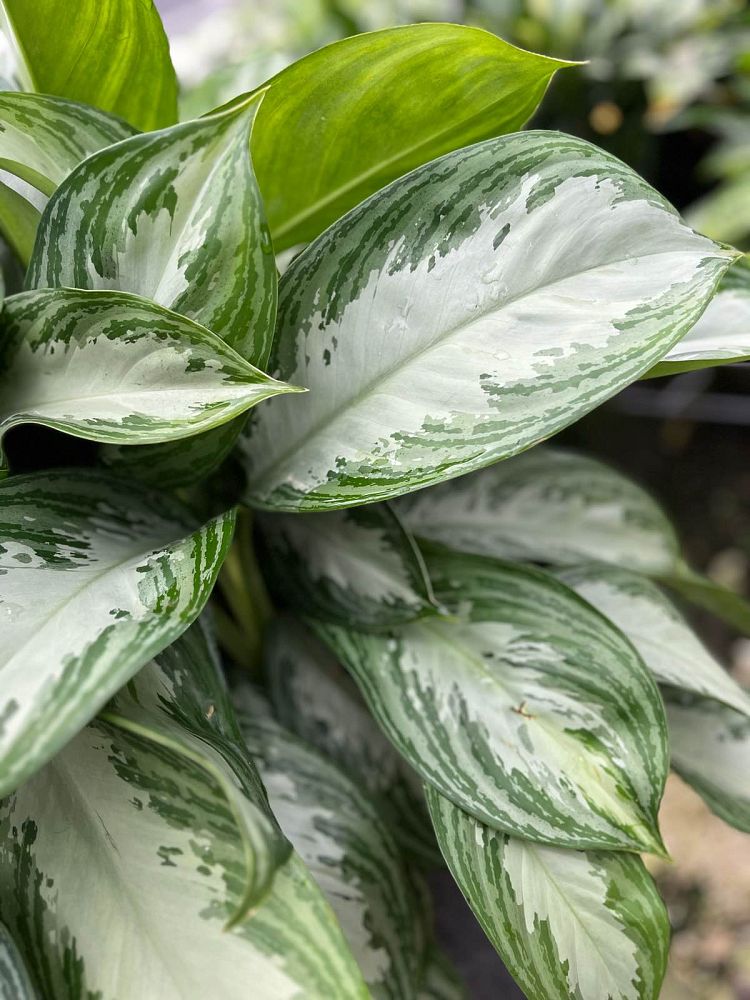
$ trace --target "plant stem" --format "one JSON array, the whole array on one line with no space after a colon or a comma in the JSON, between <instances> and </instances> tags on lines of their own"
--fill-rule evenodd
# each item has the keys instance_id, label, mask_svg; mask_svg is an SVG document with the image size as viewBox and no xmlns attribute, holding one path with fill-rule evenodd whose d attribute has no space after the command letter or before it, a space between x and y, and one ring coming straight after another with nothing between
<instances>
[{"instance_id":1,"label":"plant stem","mask_svg":"<svg viewBox=\"0 0 750 1000\"><path fill-rule=\"evenodd\" d=\"M252 535L252 514L248 511L239 512L234 542L226 558L219 577L219 585L230 611L231 616L221 609L216 621L220 640L231 657L251 672L257 673L262 647L263 632L272 612L272 607L255 556Z\"/></svg>"}]
</instances>

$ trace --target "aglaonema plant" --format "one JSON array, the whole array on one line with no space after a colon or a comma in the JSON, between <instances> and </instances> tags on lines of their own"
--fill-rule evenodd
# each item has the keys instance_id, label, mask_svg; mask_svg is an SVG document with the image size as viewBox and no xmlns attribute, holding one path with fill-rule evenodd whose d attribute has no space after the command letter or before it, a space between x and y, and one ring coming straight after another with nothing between
<instances>
[{"instance_id":1,"label":"aglaonema plant","mask_svg":"<svg viewBox=\"0 0 750 1000\"><path fill-rule=\"evenodd\" d=\"M446 864L519 985L532 1000L647 1000L658 996L668 954L669 919L640 854L666 854L657 816L669 763L725 821L750 833L750 699L699 642L673 600L695 600L747 630L748 606L688 568L669 520L640 488L593 459L540 443L638 379L750 356L750 273L734 251L691 231L659 194L614 157L566 134L522 130L555 71L577 71L475 29L433 23L355 36L300 59L258 89L197 120L176 123L176 86L162 27L148 2L82 0L72 22L58 1L2 0L3 24L16 60L12 89L0 94L0 229L26 276L0 313L0 680L0 985L4 996L119 1000L174 997L449 1000L466 994L434 940L424 874Z\"/></svg>"}]
</instances>

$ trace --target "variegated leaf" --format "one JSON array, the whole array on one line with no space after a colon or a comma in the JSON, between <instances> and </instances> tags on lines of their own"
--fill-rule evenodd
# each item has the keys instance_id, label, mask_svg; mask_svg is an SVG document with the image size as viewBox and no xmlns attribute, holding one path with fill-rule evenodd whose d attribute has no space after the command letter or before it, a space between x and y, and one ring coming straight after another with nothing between
<instances>
[{"instance_id":1,"label":"variegated leaf","mask_svg":"<svg viewBox=\"0 0 750 1000\"><path fill-rule=\"evenodd\" d=\"M413 620L437 613L429 579L415 541L388 505L373 505L348 510L305 515L267 515L259 520L259 529L265 553L264 568L271 585L281 602L298 612L362 628L380 628Z\"/></svg>"},{"instance_id":2,"label":"variegated leaf","mask_svg":"<svg viewBox=\"0 0 750 1000\"><path fill-rule=\"evenodd\" d=\"M415 1000L422 963L418 926L422 918L417 898L411 890L408 870L389 828L381 818L376 801L369 799L349 775L275 722L266 707L259 705L260 695L247 687L239 689L235 698L240 724L250 751L259 768L273 810L281 826L331 904L374 999Z\"/></svg>"},{"instance_id":3,"label":"variegated leaf","mask_svg":"<svg viewBox=\"0 0 750 1000\"><path fill-rule=\"evenodd\" d=\"M750 717L750 697L731 677L702 644L678 610L654 583L635 573L602 564L588 564L559 571L556 575L616 625L631 641L658 682L715 699Z\"/></svg>"},{"instance_id":4,"label":"variegated leaf","mask_svg":"<svg viewBox=\"0 0 750 1000\"><path fill-rule=\"evenodd\" d=\"M326 648L307 629L293 619L281 618L269 628L264 653L269 692L275 713L284 726L315 747L349 773L368 794L381 800L392 813L394 832L403 846L412 856L432 864L439 858L426 809L420 781L413 770L395 750L375 722L352 681Z\"/></svg>"},{"instance_id":5,"label":"variegated leaf","mask_svg":"<svg viewBox=\"0 0 750 1000\"><path fill-rule=\"evenodd\" d=\"M479 823L433 789L427 789L428 802L439 841L449 867L481 925L529 1000L657 1000L665 970L670 933L668 916L652 880L639 857L613 852L582 852L549 847L505 835Z\"/></svg>"},{"instance_id":6,"label":"variegated leaf","mask_svg":"<svg viewBox=\"0 0 750 1000\"><path fill-rule=\"evenodd\" d=\"M173 743L173 728L165 739L154 726L144 728L101 718L82 731L65 749L4 802L0 810L0 916L10 927L28 965L37 971L43 996L85 1000L94 996L107 1000L155 997L164 1000L204 997L243 1000L366 1000L368 993L330 907L296 854L277 870L270 892L250 918L231 926L243 903L248 846L240 831L238 817L214 768L205 766L206 754L191 757Z\"/></svg>"},{"instance_id":7,"label":"variegated leaf","mask_svg":"<svg viewBox=\"0 0 750 1000\"><path fill-rule=\"evenodd\" d=\"M266 793L254 764L242 750L242 738L221 671L216 647L205 614L176 641L139 672L107 705L99 718L137 737L144 737L174 756L178 762L172 780L178 783L182 773L178 763L183 760L203 768L212 778L220 790L243 845L242 887L229 923L234 925L246 919L267 894L278 866L288 858L291 849L269 808Z\"/></svg>"},{"instance_id":8,"label":"variegated leaf","mask_svg":"<svg viewBox=\"0 0 750 1000\"><path fill-rule=\"evenodd\" d=\"M645 490L610 467L586 455L544 445L485 470L400 499L395 507L402 519L416 536L462 551L508 559L562 565L597 560L648 573L670 571L680 560L680 546L673 527L664 512Z\"/></svg>"},{"instance_id":9,"label":"variegated leaf","mask_svg":"<svg viewBox=\"0 0 750 1000\"><path fill-rule=\"evenodd\" d=\"M746 256L737 262L725 275L718 292L696 324L647 375L652 376L664 376L695 369L750 360L750 259Z\"/></svg>"},{"instance_id":10,"label":"variegated leaf","mask_svg":"<svg viewBox=\"0 0 750 1000\"><path fill-rule=\"evenodd\" d=\"M276 274L270 239L249 155L249 136L262 93L224 112L159 131L133 137L90 156L63 181L49 202L41 222L27 280L30 288L67 286L77 288L131 291L201 323L262 369L265 365L272 337L276 298Z\"/></svg>"},{"instance_id":11,"label":"variegated leaf","mask_svg":"<svg viewBox=\"0 0 750 1000\"><path fill-rule=\"evenodd\" d=\"M486 32L457 24L421 24L356 35L325 47L293 63L270 80L270 91L259 116L252 149L277 251L310 240L350 208L397 177L446 152L486 138L520 128L533 113L555 71L569 63L524 51Z\"/></svg>"},{"instance_id":12,"label":"variegated leaf","mask_svg":"<svg viewBox=\"0 0 750 1000\"><path fill-rule=\"evenodd\" d=\"M269 396L298 390L281 384L255 368L217 336L196 323L140 297L124 293L57 289L44 289L9 297L0 319L0 438L15 425L32 422L96 441L133 444L179 439L227 422Z\"/></svg>"},{"instance_id":13,"label":"variegated leaf","mask_svg":"<svg viewBox=\"0 0 750 1000\"><path fill-rule=\"evenodd\" d=\"M208 598L232 537L234 514L222 514L201 527L170 499L86 469L13 476L0 483L0 685L0 795L17 786L62 747L143 664L187 629Z\"/></svg>"},{"instance_id":14,"label":"variegated leaf","mask_svg":"<svg viewBox=\"0 0 750 1000\"><path fill-rule=\"evenodd\" d=\"M115 3L104 3L100 0L76 0L74 12L61 0L0 0L0 29L5 35L15 62L14 75L23 90L59 96L92 105L120 116L136 127L144 130L161 128L175 121L177 110L177 83L169 52L169 46L156 8L150 0L119 0Z\"/></svg>"},{"instance_id":15,"label":"variegated leaf","mask_svg":"<svg viewBox=\"0 0 750 1000\"><path fill-rule=\"evenodd\" d=\"M37 1000L38 995L32 984L28 971L15 943L5 926L0 923L0 1000Z\"/></svg>"},{"instance_id":16,"label":"variegated leaf","mask_svg":"<svg viewBox=\"0 0 750 1000\"><path fill-rule=\"evenodd\" d=\"M467 1000L466 990L458 974L449 961L434 945L428 953L421 987L419 991L417 1000Z\"/></svg>"},{"instance_id":17,"label":"variegated leaf","mask_svg":"<svg viewBox=\"0 0 750 1000\"><path fill-rule=\"evenodd\" d=\"M727 823L750 834L750 718L710 699L698 698L673 689L665 689L665 696L672 764L675 771L699 793L713 811Z\"/></svg>"},{"instance_id":18,"label":"variegated leaf","mask_svg":"<svg viewBox=\"0 0 750 1000\"><path fill-rule=\"evenodd\" d=\"M427 620L393 629L389 635L369 634L317 621L314 630L332 647L353 674L383 730L422 778L480 820L507 832L561 846L661 851L656 815L667 771L666 723L656 684L627 640L597 612L559 582L541 572L475 556L432 553L427 561L438 598L456 615L455 621Z\"/></svg>"},{"instance_id":19,"label":"variegated leaf","mask_svg":"<svg viewBox=\"0 0 750 1000\"><path fill-rule=\"evenodd\" d=\"M124 121L87 105L48 95L8 91L0 94L0 167L18 176L47 196L51 196L62 181L84 159L97 151L133 135L136 131Z\"/></svg>"},{"instance_id":20,"label":"variegated leaf","mask_svg":"<svg viewBox=\"0 0 750 1000\"><path fill-rule=\"evenodd\" d=\"M293 511L343 507L391 497L472 471L526 449L578 419L649 369L694 325L735 254L689 231L667 203L622 163L583 141L555 133L529 132L494 139L447 155L396 181L338 221L296 258L282 278L278 330L273 366L283 380L310 387L310 397L276 405L272 419L256 418L243 447L248 473L247 501L261 507Z\"/></svg>"}]
</instances>

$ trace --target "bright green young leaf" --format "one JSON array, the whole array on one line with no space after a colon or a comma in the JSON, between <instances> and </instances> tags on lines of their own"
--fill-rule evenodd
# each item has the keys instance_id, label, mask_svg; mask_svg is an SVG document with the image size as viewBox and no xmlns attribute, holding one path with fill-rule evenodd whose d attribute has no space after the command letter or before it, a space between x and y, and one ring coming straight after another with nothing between
<instances>
[{"instance_id":1,"label":"bright green young leaf","mask_svg":"<svg viewBox=\"0 0 750 1000\"><path fill-rule=\"evenodd\" d=\"M262 94L224 112L157 132L135 136L88 158L64 180L51 199L41 221L27 281L29 287L67 287L131 291L201 323L263 369L270 349L276 302L276 272L268 231L250 160L248 141Z\"/></svg>"},{"instance_id":2,"label":"bright green young leaf","mask_svg":"<svg viewBox=\"0 0 750 1000\"><path fill-rule=\"evenodd\" d=\"M180 762L184 760L205 770L221 790L226 808L213 821L222 822L227 811L231 815L244 846L243 889L229 921L233 925L247 918L268 893L277 868L290 854L290 846L269 809L267 797L256 768L241 748L242 738L221 671L217 651L207 622L201 618L132 679L108 704L100 718L138 738L149 740L177 759L176 781L182 772Z\"/></svg>"},{"instance_id":3,"label":"bright green young leaf","mask_svg":"<svg viewBox=\"0 0 750 1000\"><path fill-rule=\"evenodd\" d=\"M658 682L712 698L750 717L750 696L737 684L697 638L681 614L654 583L635 573L602 564L588 564L559 571L555 575L605 616L629 638Z\"/></svg>"},{"instance_id":4,"label":"bright green young leaf","mask_svg":"<svg viewBox=\"0 0 750 1000\"><path fill-rule=\"evenodd\" d=\"M664 200L622 163L583 141L555 133L527 132L495 139L449 154L398 180L341 219L297 257L282 278L274 364L281 379L311 388L308 398L276 404L272 420L259 416L243 446L248 472L247 501L261 507L293 511L343 507L394 496L464 474L530 447L571 423L641 375L694 325L735 255L687 229Z\"/></svg>"},{"instance_id":5,"label":"bright green young leaf","mask_svg":"<svg viewBox=\"0 0 750 1000\"><path fill-rule=\"evenodd\" d=\"M292 619L282 618L269 628L265 646L265 665L270 695L275 714L286 727L339 765L371 796L385 802L393 817L392 825L397 838L411 855L432 864L439 859L424 801L421 783L412 769L386 738L372 717L352 681L326 648L303 626Z\"/></svg>"},{"instance_id":6,"label":"bright green young leaf","mask_svg":"<svg viewBox=\"0 0 750 1000\"><path fill-rule=\"evenodd\" d=\"M89 106L49 95L17 92L1 92L0 97L0 167L18 176L47 196L51 196L62 181L82 160L105 147L132 136L135 130L124 121Z\"/></svg>"},{"instance_id":7,"label":"bright green young leaf","mask_svg":"<svg viewBox=\"0 0 750 1000\"><path fill-rule=\"evenodd\" d=\"M665 689L665 696L672 764L675 771L699 793L713 811L727 823L750 834L750 718L709 699L699 698L671 689Z\"/></svg>"},{"instance_id":8,"label":"bright green young leaf","mask_svg":"<svg viewBox=\"0 0 750 1000\"><path fill-rule=\"evenodd\" d=\"M0 1000L38 1000L38 995L32 984L27 968L12 937L4 926L0 923Z\"/></svg>"},{"instance_id":9,"label":"bright green young leaf","mask_svg":"<svg viewBox=\"0 0 750 1000\"><path fill-rule=\"evenodd\" d=\"M330 761L275 722L266 707L257 705L261 696L248 687L238 690L235 702L243 735L260 771L274 814L333 908L374 999L415 1000L422 964L418 932L421 916L418 899L411 890L408 870L391 832L380 815L377 803L362 792L356 782Z\"/></svg>"},{"instance_id":10,"label":"bright green young leaf","mask_svg":"<svg viewBox=\"0 0 750 1000\"><path fill-rule=\"evenodd\" d=\"M615 852L584 852L553 848L511 837L488 828L428 787L428 801L436 832L449 867L485 932L529 1000L657 1000L666 965L670 933L668 914L640 858Z\"/></svg>"},{"instance_id":11,"label":"bright green young leaf","mask_svg":"<svg viewBox=\"0 0 750 1000\"><path fill-rule=\"evenodd\" d=\"M307 515L268 515L258 520L265 553L264 568L273 588L281 601L299 613L361 628L381 628L435 614L436 609L428 576L414 539L387 504Z\"/></svg>"},{"instance_id":12,"label":"bright green young leaf","mask_svg":"<svg viewBox=\"0 0 750 1000\"><path fill-rule=\"evenodd\" d=\"M41 215L38 209L17 191L0 181L0 232L14 252L23 267L27 266L31 256Z\"/></svg>"},{"instance_id":13,"label":"bright green young leaf","mask_svg":"<svg viewBox=\"0 0 750 1000\"><path fill-rule=\"evenodd\" d=\"M37 423L93 440L125 444L149 443L182 438L227 422L269 396L298 389L277 382L252 366L216 335L184 317L137 296L119 292L97 292L68 289L44 289L9 297L0 318L0 439L10 428L23 423Z\"/></svg>"},{"instance_id":14,"label":"bright green young leaf","mask_svg":"<svg viewBox=\"0 0 750 1000\"><path fill-rule=\"evenodd\" d=\"M369 634L317 621L313 626L354 675L373 713L390 739L423 779L480 820L507 832L561 846L661 851L656 815L668 767L664 713L656 685L630 643L602 616L556 580L538 571L473 556L432 553L427 562L438 598L457 615L454 621L432 619L403 626L386 635Z\"/></svg>"},{"instance_id":15,"label":"bright green young leaf","mask_svg":"<svg viewBox=\"0 0 750 1000\"><path fill-rule=\"evenodd\" d=\"M177 115L177 82L164 29L152 0L77 0L74 9L61 0L0 0L0 28L8 39L15 60L15 74L22 90L63 97L88 104L117 115L141 130L161 128L175 122Z\"/></svg>"},{"instance_id":16,"label":"bright green young leaf","mask_svg":"<svg viewBox=\"0 0 750 1000\"><path fill-rule=\"evenodd\" d=\"M0 795L14 788L60 749L143 664L187 629L208 598L232 537L234 513L222 514L201 527L169 498L86 469L13 476L0 483L0 716Z\"/></svg>"},{"instance_id":17,"label":"bright green young leaf","mask_svg":"<svg viewBox=\"0 0 750 1000\"><path fill-rule=\"evenodd\" d=\"M172 744L173 726L165 738L156 730L100 719L82 731L64 750L4 802L0 810L0 918L8 924L29 967L38 973L43 996L75 1000L152 997L166 1000L205 997L240 1000L367 1000L368 993L331 909L296 854L277 871L270 893L249 918L232 927L231 922L244 905L246 846L236 813L214 768Z\"/></svg>"},{"instance_id":18,"label":"bright green young leaf","mask_svg":"<svg viewBox=\"0 0 750 1000\"><path fill-rule=\"evenodd\" d=\"M414 535L457 550L513 560L565 565L593 560L604 561L648 573L671 571L680 558L680 547L675 531L662 509L643 488L610 467L586 455L544 445L482 471L399 499L395 508Z\"/></svg>"},{"instance_id":19,"label":"bright green young leaf","mask_svg":"<svg viewBox=\"0 0 750 1000\"><path fill-rule=\"evenodd\" d=\"M312 239L353 206L398 177L428 161L457 148L520 128L535 110L555 70L570 64L521 50L484 30L453 24L420 24L357 35L315 51L274 76L253 137L252 151L277 251Z\"/></svg>"},{"instance_id":20,"label":"bright green young leaf","mask_svg":"<svg viewBox=\"0 0 750 1000\"><path fill-rule=\"evenodd\" d=\"M448 960L434 945L427 956L423 981L418 994L417 1000L467 1000L467 992L456 971Z\"/></svg>"},{"instance_id":21,"label":"bright green young leaf","mask_svg":"<svg viewBox=\"0 0 750 1000\"><path fill-rule=\"evenodd\" d=\"M671 375L684 371L750 360L750 260L746 257L738 261L724 276L718 292L709 304L705 312L684 338L673 347L663 360L647 373L647 377Z\"/></svg>"}]
</instances>

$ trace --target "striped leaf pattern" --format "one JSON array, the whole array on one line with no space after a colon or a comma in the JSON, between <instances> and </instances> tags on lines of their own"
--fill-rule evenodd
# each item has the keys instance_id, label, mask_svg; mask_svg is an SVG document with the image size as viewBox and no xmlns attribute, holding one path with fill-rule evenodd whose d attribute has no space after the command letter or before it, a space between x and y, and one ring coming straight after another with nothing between
<instances>
[{"instance_id":1,"label":"striped leaf pattern","mask_svg":"<svg viewBox=\"0 0 750 1000\"><path fill-rule=\"evenodd\" d=\"M735 254L689 231L666 202L619 161L582 141L554 133L528 132L494 139L449 154L397 180L334 224L292 263L281 279L278 335L273 366L281 379L311 388L308 398L274 405L273 420L258 416L243 447L249 478L246 500L261 507L292 511L342 507L388 498L472 471L526 449L579 418L649 369L695 324ZM529 246L539 248L529 268Z\"/></svg>"},{"instance_id":2,"label":"striped leaf pattern","mask_svg":"<svg viewBox=\"0 0 750 1000\"><path fill-rule=\"evenodd\" d=\"M279 867L269 893L250 918L231 927L231 921L244 907L246 847L238 816L208 754L191 757L168 735L115 718L96 721L0 806L0 917L10 927L28 965L38 971L43 996L77 999L125 1000L150 996L173 1000L194 996L246 1000L249 990L255 1000L366 1000L368 993L329 905L296 854Z\"/></svg>"},{"instance_id":3,"label":"striped leaf pattern","mask_svg":"<svg viewBox=\"0 0 750 1000\"><path fill-rule=\"evenodd\" d=\"M255 368L218 337L196 323L140 297L124 293L53 289L43 289L10 297L0 318L0 437L15 425L31 422L97 441L133 444L179 439L230 420L267 397L294 390L298 388L282 385Z\"/></svg>"},{"instance_id":4,"label":"striped leaf pattern","mask_svg":"<svg viewBox=\"0 0 750 1000\"><path fill-rule=\"evenodd\" d=\"M276 273L268 231L249 155L249 136L262 94L224 112L159 131L133 137L89 157L64 180L50 200L40 226L27 280L29 288L68 286L78 288L128 291L144 296L207 327L259 367L265 367L275 315Z\"/></svg>"},{"instance_id":5,"label":"striped leaf pattern","mask_svg":"<svg viewBox=\"0 0 750 1000\"><path fill-rule=\"evenodd\" d=\"M712 810L726 822L740 830L750 833L750 720L747 716L709 699L699 698L675 689L665 689L665 697L673 769L700 794Z\"/></svg>"},{"instance_id":6,"label":"striped leaf pattern","mask_svg":"<svg viewBox=\"0 0 750 1000\"><path fill-rule=\"evenodd\" d=\"M259 706L261 695L246 687L239 690L235 699L241 727L249 748L258 765L273 810L281 826L308 867L333 908L373 997L397 1000L415 1000L423 960L418 932L421 917L416 896L411 890L408 871L391 832L380 817L376 803L368 798L348 775L274 721L267 707Z\"/></svg>"},{"instance_id":7,"label":"striped leaf pattern","mask_svg":"<svg viewBox=\"0 0 750 1000\"><path fill-rule=\"evenodd\" d=\"M121 119L92 107L58 97L40 94L17 92L0 92L0 166L32 185L45 195L50 196L70 172L85 158L98 151L133 135L136 131Z\"/></svg>"},{"instance_id":8,"label":"striped leaf pattern","mask_svg":"<svg viewBox=\"0 0 750 1000\"><path fill-rule=\"evenodd\" d=\"M662 851L655 818L667 771L666 726L661 701L653 679L623 635L566 587L541 572L477 557L434 553L426 560L439 599L457 616L455 621L430 620L402 626L383 636L315 621L315 631L334 649L358 682L373 713L388 736L424 780L480 820L506 832L560 846Z\"/></svg>"},{"instance_id":9,"label":"striped leaf pattern","mask_svg":"<svg viewBox=\"0 0 750 1000\"><path fill-rule=\"evenodd\" d=\"M73 17L64 0L0 0L0 27L15 58L15 73L20 89L67 98L92 105L126 119L134 127L145 130L161 128L175 122L177 110L177 81L170 58L168 42L155 6L142 0L120 0L116 3L103 3L99 0L77 0Z\"/></svg>"},{"instance_id":10,"label":"striped leaf pattern","mask_svg":"<svg viewBox=\"0 0 750 1000\"><path fill-rule=\"evenodd\" d=\"M38 995L33 986L24 962L12 937L4 926L0 923L0 1000L37 1000Z\"/></svg>"},{"instance_id":11,"label":"striped leaf pattern","mask_svg":"<svg viewBox=\"0 0 750 1000\"><path fill-rule=\"evenodd\" d=\"M709 304L705 312L684 338L671 349L664 359L647 374L651 376L664 376L694 369L750 360L750 258L744 256L725 275L718 292Z\"/></svg>"},{"instance_id":12,"label":"striped leaf pattern","mask_svg":"<svg viewBox=\"0 0 750 1000\"><path fill-rule=\"evenodd\" d=\"M279 599L300 613L363 628L381 628L431 615L437 611L424 565L414 539L387 505L373 505L348 510L305 515L267 515L259 520L268 577Z\"/></svg>"},{"instance_id":13,"label":"striped leaf pattern","mask_svg":"<svg viewBox=\"0 0 750 1000\"><path fill-rule=\"evenodd\" d=\"M529 1000L657 1000L666 965L670 931L666 910L640 858L615 852L584 852L556 849L505 835L483 825L429 787L428 801L436 832L448 865L486 933Z\"/></svg>"},{"instance_id":14,"label":"striped leaf pattern","mask_svg":"<svg viewBox=\"0 0 750 1000\"><path fill-rule=\"evenodd\" d=\"M591 457L564 449L542 446L482 471L400 499L395 507L405 524L419 537L448 546L456 550L514 560L564 565L597 560L651 574L673 570L680 558L680 543L665 513L645 490L620 473Z\"/></svg>"},{"instance_id":15,"label":"striped leaf pattern","mask_svg":"<svg viewBox=\"0 0 750 1000\"><path fill-rule=\"evenodd\" d=\"M736 683L696 637L682 615L654 583L629 571L599 564L588 564L559 571L556 575L620 629L631 641L658 682L716 700L750 717L750 696Z\"/></svg>"},{"instance_id":16,"label":"striped leaf pattern","mask_svg":"<svg viewBox=\"0 0 750 1000\"><path fill-rule=\"evenodd\" d=\"M144 491L95 471L77 470L16 475L0 483L0 671L2 698L0 702L0 795L14 788L60 749L141 666L180 635L197 616L210 593L231 540L234 512L225 513L200 526L179 506L165 496Z\"/></svg>"},{"instance_id":17,"label":"striped leaf pattern","mask_svg":"<svg viewBox=\"0 0 750 1000\"><path fill-rule=\"evenodd\" d=\"M275 715L285 727L316 748L355 779L370 797L377 798L392 816L392 826L399 841L413 858L433 864L439 859L424 801L420 780L384 735L372 717L355 686L341 666L309 630L293 619L283 618L269 628L264 651L264 662L270 697Z\"/></svg>"},{"instance_id":18,"label":"striped leaf pattern","mask_svg":"<svg viewBox=\"0 0 750 1000\"><path fill-rule=\"evenodd\" d=\"M359 35L331 44L297 61L272 78L251 147L277 251L309 240L363 199L406 172L450 150L521 127L533 113L556 69L569 64L519 49L484 31L454 24L418 24Z\"/></svg>"}]
</instances>

